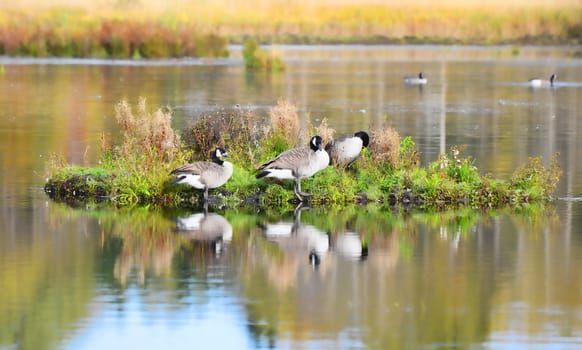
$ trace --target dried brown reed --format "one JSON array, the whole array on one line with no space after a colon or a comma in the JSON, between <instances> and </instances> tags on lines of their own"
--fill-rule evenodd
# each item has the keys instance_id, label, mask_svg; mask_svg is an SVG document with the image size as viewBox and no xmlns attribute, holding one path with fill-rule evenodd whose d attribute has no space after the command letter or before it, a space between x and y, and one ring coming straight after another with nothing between
<instances>
[{"instance_id":1,"label":"dried brown reed","mask_svg":"<svg viewBox=\"0 0 582 350\"><path fill-rule=\"evenodd\" d=\"M276 106L271 109L269 113L271 124L272 132L279 133L288 144L291 145L297 144L300 130L300 125L298 111L295 105L284 99L279 99Z\"/></svg>"},{"instance_id":2,"label":"dried brown reed","mask_svg":"<svg viewBox=\"0 0 582 350\"><path fill-rule=\"evenodd\" d=\"M172 115L171 110L167 109L166 110L158 109L152 114L147 110L145 98L140 98L138 104L136 114L125 99L115 106L115 116L121 130L123 138L123 143L117 149L117 153L128 157L137 153L151 155L152 160L171 160L177 153L180 142L180 138L174 131L171 126L171 119ZM136 152L137 149L142 152Z\"/></svg>"},{"instance_id":3,"label":"dried brown reed","mask_svg":"<svg viewBox=\"0 0 582 350\"><path fill-rule=\"evenodd\" d=\"M260 161L271 157L289 148L297 145L300 131L299 119L297 108L287 101L280 99L276 107L273 107L266 122L251 111L238 108L232 111L222 110L209 114L203 115L192 123L183 134L184 144L188 149L192 149L197 159L207 159L214 148L220 146L225 148L233 158L232 161L238 164L255 164Z\"/></svg>"},{"instance_id":4,"label":"dried brown reed","mask_svg":"<svg viewBox=\"0 0 582 350\"><path fill-rule=\"evenodd\" d=\"M45 165L45 175L47 178L47 180L57 174L59 170L63 169L69 166L69 165L65 158L62 154L53 153L49 153L47 161Z\"/></svg>"},{"instance_id":5,"label":"dried brown reed","mask_svg":"<svg viewBox=\"0 0 582 350\"><path fill-rule=\"evenodd\" d=\"M240 159L234 159L235 162L254 162L254 154L253 149L255 149L260 139L264 137L265 131L260 129L251 112L238 108L233 111L219 111L211 114L203 115L190 125L184 134L184 142L187 147L193 150L196 155L200 158L205 158L210 154L215 147L221 146L227 149L231 156L240 157Z\"/></svg>"},{"instance_id":6,"label":"dried brown reed","mask_svg":"<svg viewBox=\"0 0 582 350\"><path fill-rule=\"evenodd\" d=\"M369 148L373 155L374 160L377 162L389 162L392 166L397 167L399 160L400 146L401 138L398 132L394 128L384 125L383 127L377 128L372 128L371 135L371 140Z\"/></svg>"},{"instance_id":7,"label":"dried brown reed","mask_svg":"<svg viewBox=\"0 0 582 350\"><path fill-rule=\"evenodd\" d=\"M323 140L323 144L326 145L331 141L333 140L333 136L335 132L335 129L331 128L328 124L328 120L327 118L323 118L318 126L314 127L313 128L313 135L317 135L321 136Z\"/></svg>"}]
</instances>

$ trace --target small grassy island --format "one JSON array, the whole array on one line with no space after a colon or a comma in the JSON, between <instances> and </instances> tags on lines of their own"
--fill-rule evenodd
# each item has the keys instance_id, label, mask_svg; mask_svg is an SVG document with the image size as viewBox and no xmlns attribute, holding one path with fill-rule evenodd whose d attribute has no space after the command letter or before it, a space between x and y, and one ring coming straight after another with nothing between
<instances>
[{"instance_id":1,"label":"small grassy island","mask_svg":"<svg viewBox=\"0 0 582 350\"><path fill-rule=\"evenodd\" d=\"M199 204L203 192L186 185L171 185L169 173L178 166L198 160L209 161L212 150L218 146L226 148L234 167L234 173L224 186L210 191L209 204L236 207L241 205L264 206L283 206L296 202L291 181L255 179L256 168L265 161L290 148L306 144L312 135L320 135L326 143L333 139L334 130L328 126L326 118L316 127L309 122L302 129L296 107L283 99L271 110L268 117L260 117L242 109L230 112L224 111L202 116L179 135L171 126L172 111L167 109L159 109L153 113L148 111L145 99L141 99L135 111L125 100L116 105L116 118L122 134L122 142L116 146L111 146L104 139L98 163L95 167L84 167L68 164L57 154L47 163L48 178L44 191L53 199L65 201L108 201L115 206L152 205L171 207ZM309 204L341 206L357 203L409 204L424 208L453 208L461 206L479 208L497 208L551 200L561 174L556 155L547 167L543 165L540 157L530 158L527 164L517 168L509 180L498 180L479 173L471 158L462 156L461 147L452 147L449 154L443 154L425 167L420 166L419 155L414 141L409 137L402 138L394 128L384 125L371 128L370 145L363 149L361 157L348 169L331 166L302 182L303 189L312 194Z\"/></svg>"}]
</instances>

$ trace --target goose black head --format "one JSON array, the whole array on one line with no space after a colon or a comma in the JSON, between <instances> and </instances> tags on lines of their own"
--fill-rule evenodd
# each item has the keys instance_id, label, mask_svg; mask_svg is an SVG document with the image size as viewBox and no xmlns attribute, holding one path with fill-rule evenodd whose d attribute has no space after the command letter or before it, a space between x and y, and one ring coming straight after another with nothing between
<instances>
[{"instance_id":1,"label":"goose black head","mask_svg":"<svg viewBox=\"0 0 582 350\"><path fill-rule=\"evenodd\" d=\"M222 165L224 161L221 159L228 157L228 154L224 148L220 147L219 147L215 149L212 154L212 161L220 165Z\"/></svg>"},{"instance_id":2,"label":"goose black head","mask_svg":"<svg viewBox=\"0 0 582 350\"><path fill-rule=\"evenodd\" d=\"M314 151L322 150L323 148L323 139L318 135L314 136L310 139L310 145L309 143L310 149L312 149Z\"/></svg>"},{"instance_id":3,"label":"goose black head","mask_svg":"<svg viewBox=\"0 0 582 350\"><path fill-rule=\"evenodd\" d=\"M354 136L359 137L363 142L363 147L367 147L369 144L369 135L364 131L359 131L355 133Z\"/></svg>"}]
</instances>

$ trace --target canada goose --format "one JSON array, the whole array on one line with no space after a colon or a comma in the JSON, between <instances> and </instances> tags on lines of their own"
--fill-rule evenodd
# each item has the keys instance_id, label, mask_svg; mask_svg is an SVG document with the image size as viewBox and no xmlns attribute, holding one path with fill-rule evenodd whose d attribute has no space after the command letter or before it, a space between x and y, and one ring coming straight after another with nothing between
<instances>
[{"instance_id":1,"label":"canada goose","mask_svg":"<svg viewBox=\"0 0 582 350\"><path fill-rule=\"evenodd\" d=\"M272 177L280 179L289 179L294 180L294 193L299 200L303 202L310 194L301 191L301 179L313 176L316 173L326 168L329 164L329 154L323 149L321 136L313 136L310 140L309 147L301 147L290 149L267 161L258 168L260 171L255 178Z\"/></svg>"},{"instance_id":2,"label":"canada goose","mask_svg":"<svg viewBox=\"0 0 582 350\"><path fill-rule=\"evenodd\" d=\"M404 83L410 85L423 85L427 84L427 80L424 76L422 72L421 72L417 75L419 76L408 76L404 77Z\"/></svg>"},{"instance_id":3,"label":"canada goose","mask_svg":"<svg viewBox=\"0 0 582 350\"><path fill-rule=\"evenodd\" d=\"M176 175L178 176L170 181L171 184L182 183L187 184L196 188L204 190L204 202L206 203L208 196L208 189L213 189L222 186L232 175L233 171L233 167L231 163L221 159L229 156L223 148L216 148L212 154L212 162L197 162L184 165L172 171L169 175Z\"/></svg>"},{"instance_id":4,"label":"canada goose","mask_svg":"<svg viewBox=\"0 0 582 350\"><path fill-rule=\"evenodd\" d=\"M549 80L542 79L538 78L535 78L529 79L529 85L532 87L552 87L554 86L554 82L557 77L557 75L556 74L552 74Z\"/></svg>"},{"instance_id":5,"label":"canada goose","mask_svg":"<svg viewBox=\"0 0 582 350\"><path fill-rule=\"evenodd\" d=\"M367 147L369 144L369 135L363 131L358 131L352 136L343 136L328 143L325 148L329 155L330 159L330 165L346 165L346 167L350 167L353 162L358 158L363 147Z\"/></svg>"}]
</instances>

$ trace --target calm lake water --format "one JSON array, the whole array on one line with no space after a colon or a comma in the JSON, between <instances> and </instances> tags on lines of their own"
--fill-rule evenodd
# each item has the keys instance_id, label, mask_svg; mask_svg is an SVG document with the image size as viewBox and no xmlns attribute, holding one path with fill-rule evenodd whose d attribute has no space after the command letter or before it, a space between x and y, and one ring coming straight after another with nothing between
<instances>
[{"instance_id":1,"label":"calm lake water","mask_svg":"<svg viewBox=\"0 0 582 350\"><path fill-rule=\"evenodd\" d=\"M245 73L237 47L231 59L140 62L77 60L37 60L0 58L0 218L0 349L114 349L205 348L228 349L408 349L578 349L582 347L582 193L582 47L510 48L414 46L390 47L339 46L335 47L279 47L288 70L279 74ZM386 123L417 141L424 165L454 145L463 145L481 172L505 179L531 156L543 155L545 162L557 151L564 173L553 204L483 212L467 209L431 213L372 205L339 209L315 208L284 213L225 210L204 217L199 212L86 207L74 208L49 200L43 192L46 158L55 151L77 165L94 163L102 135L117 138L113 106L124 97L134 104L143 95L151 107L171 106L177 130L205 112L240 107L266 114L281 96L298 105L304 121L326 119L341 134ZM547 78L557 72L559 82L551 89L529 89L526 81L533 76ZM422 71L430 82L422 88L404 86L401 77ZM309 252L318 252L319 266L310 265Z\"/></svg>"}]
</instances>

